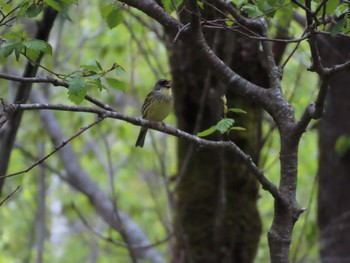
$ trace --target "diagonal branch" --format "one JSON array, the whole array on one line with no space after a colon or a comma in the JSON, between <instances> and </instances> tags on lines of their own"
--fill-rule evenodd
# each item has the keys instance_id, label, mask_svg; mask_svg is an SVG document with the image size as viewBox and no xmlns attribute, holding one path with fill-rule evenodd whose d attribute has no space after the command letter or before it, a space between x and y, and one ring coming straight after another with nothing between
<instances>
[{"instance_id":1,"label":"diagonal branch","mask_svg":"<svg viewBox=\"0 0 350 263\"><path fill-rule=\"evenodd\" d=\"M0 78L19 82L24 83L49 83L55 86L61 86L67 88L69 87L69 83L66 81L51 77L47 76L48 77L37 77L39 76L33 77L25 77L17 76L1 73L0 74ZM106 110L113 111L114 109L110 106L104 103L89 95L85 95L85 99L99 107L104 109Z\"/></svg>"},{"instance_id":2,"label":"diagonal branch","mask_svg":"<svg viewBox=\"0 0 350 263\"><path fill-rule=\"evenodd\" d=\"M52 151L37 161L27 168L21 171L5 175L0 175L0 179L1 179L18 175L23 174L28 172L45 161L52 156L70 142L92 127L101 122L101 121L105 118L101 117L97 119L97 120L90 124L85 127L82 128L76 133L72 136L66 140L63 141L60 145L55 147Z\"/></svg>"},{"instance_id":3,"label":"diagonal branch","mask_svg":"<svg viewBox=\"0 0 350 263\"><path fill-rule=\"evenodd\" d=\"M120 2L122 2L143 12L157 21L164 27L168 34L170 32L175 35L178 30L182 27L182 24L177 20L169 14L159 5L153 0L120 0Z\"/></svg>"},{"instance_id":4,"label":"diagonal branch","mask_svg":"<svg viewBox=\"0 0 350 263\"><path fill-rule=\"evenodd\" d=\"M264 189L268 191L276 199L285 202L276 186L266 178L264 174L252 160L252 158L241 150L233 141L212 141L200 138L196 136L175 128L167 126L162 123L156 123L135 117L128 116L118 112L107 111L102 109L82 106L75 106L48 104L37 103L35 104L14 104L13 106L17 110L52 110L63 111L80 112L97 114L101 118L110 118L122 120L135 125L149 128L181 138L193 143L201 147L220 148L230 150L242 159L242 160L256 177ZM1 177L7 177L10 175L4 175Z\"/></svg>"},{"instance_id":5,"label":"diagonal branch","mask_svg":"<svg viewBox=\"0 0 350 263\"><path fill-rule=\"evenodd\" d=\"M15 188L16 189L12 191L4 200L0 201L0 207L8 200L19 190L20 186L18 186Z\"/></svg>"}]
</instances>

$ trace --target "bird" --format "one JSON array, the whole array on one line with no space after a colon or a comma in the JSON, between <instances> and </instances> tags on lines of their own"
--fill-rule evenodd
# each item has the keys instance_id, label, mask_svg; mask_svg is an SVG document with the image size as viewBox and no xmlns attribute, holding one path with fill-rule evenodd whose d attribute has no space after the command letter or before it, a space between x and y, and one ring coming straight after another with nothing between
<instances>
[{"instance_id":1,"label":"bird","mask_svg":"<svg viewBox=\"0 0 350 263\"><path fill-rule=\"evenodd\" d=\"M170 113L173 107L173 97L171 87L171 81L164 79L159 79L156 83L153 89L147 96L143 104L141 109L142 117L147 120L155 122L162 122ZM144 127L141 127L135 146L136 147L143 147L148 128Z\"/></svg>"}]
</instances>

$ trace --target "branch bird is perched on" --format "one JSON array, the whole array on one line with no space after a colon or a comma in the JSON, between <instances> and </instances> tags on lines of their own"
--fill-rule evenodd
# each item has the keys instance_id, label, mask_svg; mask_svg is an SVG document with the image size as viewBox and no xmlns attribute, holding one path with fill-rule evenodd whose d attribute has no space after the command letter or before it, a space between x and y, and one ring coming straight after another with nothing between
<instances>
[{"instance_id":1,"label":"branch bird is perched on","mask_svg":"<svg viewBox=\"0 0 350 263\"><path fill-rule=\"evenodd\" d=\"M142 106L141 113L142 111L142 118L150 121L159 122L163 121L167 117L171 111L173 107L173 98L171 88L171 83L169 80L159 79L156 84L152 91L148 94ZM141 127L135 146L143 147L148 128Z\"/></svg>"}]
</instances>

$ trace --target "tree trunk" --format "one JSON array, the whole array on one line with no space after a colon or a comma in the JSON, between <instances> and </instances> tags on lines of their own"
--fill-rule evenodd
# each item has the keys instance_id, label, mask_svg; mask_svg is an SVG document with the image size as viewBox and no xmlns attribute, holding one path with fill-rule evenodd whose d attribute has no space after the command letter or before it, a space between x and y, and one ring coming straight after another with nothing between
<instances>
[{"instance_id":1,"label":"tree trunk","mask_svg":"<svg viewBox=\"0 0 350 263\"><path fill-rule=\"evenodd\" d=\"M175 193L176 197L176 226L177 244L174 250L173 262L253 262L256 252L261 230L261 223L256 204L258 196L258 186L256 181L245 166L234 154L220 150L212 150L195 147L180 139L178 145L178 173ZM231 139L257 161L260 138L261 110L255 105L225 91L225 87L202 63L201 58L193 47L182 42L175 46L169 45L170 61L174 83L175 111L178 122L178 128L190 133L196 133L215 125L223 116L223 104L220 96L226 94L228 107L242 108L249 113L241 116L233 115L238 125L247 128L246 132L231 132L229 136L222 135L217 132L207 137L212 140ZM239 74L251 81L267 87L267 75L262 68L259 58L258 44L231 32L207 30L205 36L208 43L219 56ZM209 19L212 14L204 9L203 16ZM186 25L186 17L182 17L182 22Z\"/></svg>"},{"instance_id":2,"label":"tree trunk","mask_svg":"<svg viewBox=\"0 0 350 263\"><path fill-rule=\"evenodd\" d=\"M22 118L23 112L19 111L14 114L7 124L7 128L1 130L0 135L0 175L5 175L7 170L10 159L10 157L15 140L18 129ZM36 23L38 27L34 38L42 40L47 41L52 28L56 17L58 13L57 11L51 8L46 8L43 13L43 16L40 22ZM32 83L23 82L18 85L18 90L14 99L14 103L25 103L29 97L32 85ZM23 75L23 77L35 77L37 73L39 67L37 65L33 65L31 62L27 62ZM0 179L0 195L1 197L2 190L5 180L6 179ZM43 57L43 53L42 52L36 62L38 65Z\"/></svg>"},{"instance_id":3,"label":"tree trunk","mask_svg":"<svg viewBox=\"0 0 350 263\"><path fill-rule=\"evenodd\" d=\"M350 71L346 70L339 73L332 77L324 116L321 121L319 127L319 165L318 176L319 182L318 205L318 223L320 231L320 252L321 258L324 263L350 262L350 194L349 190L350 182L350 147L343 144L343 151L337 150L335 145L341 145L341 136L347 136L345 141L350 142L350 124L349 120L350 106ZM350 42L348 38L341 37L336 39L328 37L319 42L321 56L325 65L331 65L344 62L349 58L350 52Z\"/></svg>"}]
</instances>

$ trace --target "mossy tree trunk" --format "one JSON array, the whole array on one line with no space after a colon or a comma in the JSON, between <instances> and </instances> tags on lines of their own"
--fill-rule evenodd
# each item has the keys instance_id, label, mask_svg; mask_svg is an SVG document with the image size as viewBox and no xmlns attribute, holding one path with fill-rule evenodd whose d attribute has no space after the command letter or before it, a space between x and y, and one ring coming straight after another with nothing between
<instances>
[{"instance_id":1,"label":"mossy tree trunk","mask_svg":"<svg viewBox=\"0 0 350 263\"><path fill-rule=\"evenodd\" d=\"M350 182L350 148L347 146L350 141L350 123L349 119L350 107L350 71L346 70L332 76L324 116L321 120L319 126L319 163L318 178L319 182L318 201L318 223L320 231L320 255L323 263L350 262L350 194L349 190ZM338 63L343 63L349 58L350 50L350 42L348 38L344 37L330 38L332 37L322 37L319 43L320 52L324 65L329 66Z\"/></svg>"},{"instance_id":2,"label":"mossy tree trunk","mask_svg":"<svg viewBox=\"0 0 350 263\"><path fill-rule=\"evenodd\" d=\"M258 184L242 162L234 154L220 150L212 150L195 147L184 140L178 140L178 171L176 191L176 216L177 243L174 253L173 262L253 262L256 252L261 230L261 222L257 208ZM194 133L204 130L217 123L223 116L223 107L221 96L226 95L228 107L243 108L248 114L231 116L237 121L237 125L245 127L248 131L242 132L232 131L229 136L216 133L207 137L213 140L230 139L239 145L241 149L253 156L256 162L259 155L259 148L261 133L261 109L254 104L226 92L225 86L206 67L195 49L185 43L181 42L173 46L169 44L170 61L174 84L175 110L179 128L187 132ZM268 86L267 77L259 57L258 44L233 32L217 31L208 29L204 32L207 42L219 56L239 74L251 81L263 86ZM203 16L209 19L213 14L204 9ZM185 25L187 17L182 17L182 21Z\"/></svg>"}]
</instances>

